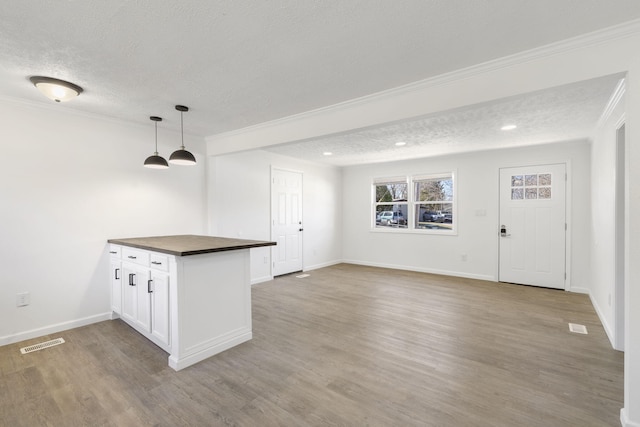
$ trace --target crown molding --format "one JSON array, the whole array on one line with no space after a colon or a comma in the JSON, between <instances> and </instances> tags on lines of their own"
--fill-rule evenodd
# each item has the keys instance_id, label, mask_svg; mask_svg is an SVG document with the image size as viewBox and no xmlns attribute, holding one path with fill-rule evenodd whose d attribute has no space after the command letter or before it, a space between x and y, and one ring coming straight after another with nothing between
<instances>
[{"instance_id":1,"label":"crown molding","mask_svg":"<svg viewBox=\"0 0 640 427\"><path fill-rule=\"evenodd\" d=\"M626 91L626 81L623 77L618 83L599 119L595 128L597 130L602 128L610 117L614 110L617 106L624 95Z\"/></svg>"},{"instance_id":2,"label":"crown molding","mask_svg":"<svg viewBox=\"0 0 640 427\"><path fill-rule=\"evenodd\" d=\"M640 18L628 22L553 43L482 63L379 92L312 110L231 131L205 137L205 142L213 141L284 125L330 112L343 110L351 108L392 97L454 82L550 56L561 54L567 52L640 34Z\"/></svg>"}]
</instances>

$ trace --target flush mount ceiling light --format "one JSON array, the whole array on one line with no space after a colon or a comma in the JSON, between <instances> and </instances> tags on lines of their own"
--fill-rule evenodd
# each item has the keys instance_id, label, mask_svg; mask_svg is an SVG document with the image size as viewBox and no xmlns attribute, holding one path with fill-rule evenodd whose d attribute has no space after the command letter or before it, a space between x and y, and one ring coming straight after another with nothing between
<instances>
[{"instance_id":1,"label":"flush mount ceiling light","mask_svg":"<svg viewBox=\"0 0 640 427\"><path fill-rule=\"evenodd\" d=\"M518 127L514 124L509 124L511 125L506 125L502 127L501 126L501 130L506 131L512 130L517 128Z\"/></svg>"},{"instance_id":2,"label":"flush mount ceiling light","mask_svg":"<svg viewBox=\"0 0 640 427\"><path fill-rule=\"evenodd\" d=\"M184 165L196 165L196 160L193 154L185 150L184 142L183 119L183 112L189 111L188 107L180 105L176 105L175 108L176 110L180 111L181 119L181 145L180 149L173 152L169 158L169 162L173 164Z\"/></svg>"},{"instance_id":3,"label":"flush mount ceiling light","mask_svg":"<svg viewBox=\"0 0 640 427\"><path fill-rule=\"evenodd\" d=\"M405 146L407 143L403 141L398 141L400 142L396 142L395 145L396 146Z\"/></svg>"},{"instance_id":4,"label":"flush mount ceiling light","mask_svg":"<svg viewBox=\"0 0 640 427\"><path fill-rule=\"evenodd\" d=\"M48 77L40 76L31 76L29 79L34 85L37 88L46 96L56 102L63 102L74 98L84 91L80 86L66 81Z\"/></svg>"},{"instance_id":5,"label":"flush mount ceiling light","mask_svg":"<svg viewBox=\"0 0 640 427\"><path fill-rule=\"evenodd\" d=\"M144 163L144 167L156 169L165 169L169 167L169 166L166 160L158 154L157 141L157 123L163 119L156 116L151 116L150 119L155 122L155 150L154 154L150 156L146 159Z\"/></svg>"},{"instance_id":6,"label":"flush mount ceiling light","mask_svg":"<svg viewBox=\"0 0 640 427\"><path fill-rule=\"evenodd\" d=\"M323 152L324 157L325 156L329 156L333 155L333 153L331 152L326 151L328 152Z\"/></svg>"}]
</instances>

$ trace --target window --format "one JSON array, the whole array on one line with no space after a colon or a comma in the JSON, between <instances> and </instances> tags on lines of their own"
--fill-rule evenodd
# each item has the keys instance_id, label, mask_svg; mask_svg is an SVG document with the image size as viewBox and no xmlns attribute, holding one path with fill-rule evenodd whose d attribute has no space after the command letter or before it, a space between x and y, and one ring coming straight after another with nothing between
<instances>
[{"instance_id":1,"label":"window","mask_svg":"<svg viewBox=\"0 0 640 427\"><path fill-rule=\"evenodd\" d=\"M447 230L453 230L453 177L451 173L444 175L438 175L415 177L413 179L414 195L414 229L420 229Z\"/></svg>"},{"instance_id":2,"label":"window","mask_svg":"<svg viewBox=\"0 0 640 427\"><path fill-rule=\"evenodd\" d=\"M406 178L391 178L374 180L374 207L375 227L408 228L408 184Z\"/></svg>"},{"instance_id":3,"label":"window","mask_svg":"<svg viewBox=\"0 0 640 427\"><path fill-rule=\"evenodd\" d=\"M443 174L421 175L407 177L385 178L374 179L373 186L373 228L379 230L392 230L396 229L413 230L429 233L454 233L455 216L454 173L445 173Z\"/></svg>"}]
</instances>

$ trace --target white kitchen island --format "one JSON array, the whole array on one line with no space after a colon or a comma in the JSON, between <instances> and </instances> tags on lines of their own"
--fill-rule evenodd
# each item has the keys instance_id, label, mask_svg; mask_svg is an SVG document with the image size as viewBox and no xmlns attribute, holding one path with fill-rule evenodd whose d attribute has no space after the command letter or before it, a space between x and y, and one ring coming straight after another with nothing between
<instances>
[{"instance_id":1,"label":"white kitchen island","mask_svg":"<svg viewBox=\"0 0 640 427\"><path fill-rule=\"evenodd\" d=\"M108 240L109 244L113 318L120 318L169 354L169 366L176 370L185 368L252 338L250 271L250 248L275 245L275 242L192 235L179 235L117 239Z\"/></svg>"}]
</instances>

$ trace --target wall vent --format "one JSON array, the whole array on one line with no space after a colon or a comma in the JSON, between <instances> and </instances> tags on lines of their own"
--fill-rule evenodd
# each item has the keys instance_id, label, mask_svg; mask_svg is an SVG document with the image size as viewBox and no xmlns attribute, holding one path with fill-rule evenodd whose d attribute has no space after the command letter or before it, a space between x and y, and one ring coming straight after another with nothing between
<instances>
[{"instance_id":1,"label":"wall vent","mask_svg":"<svg viewBox=\"0 0 640 427\"><path fill-rule=\"evenodd\" d=\"M20 350L22 354L25 354L41 350L47 348L65 343L64 339L62 338L58 338L53 340L33 345L21 348Z\"/></svg>"},{"instance_id":2,"label":"wall vent","mask_svg":"<svg viewBox=\"0 0 640 427\"><path fill-rule=\"evenodd\" d=\"M574 333L584 334L588 334L586 326L579 324L569 323L569 330Z\"/></svg>"}]
</instances>

